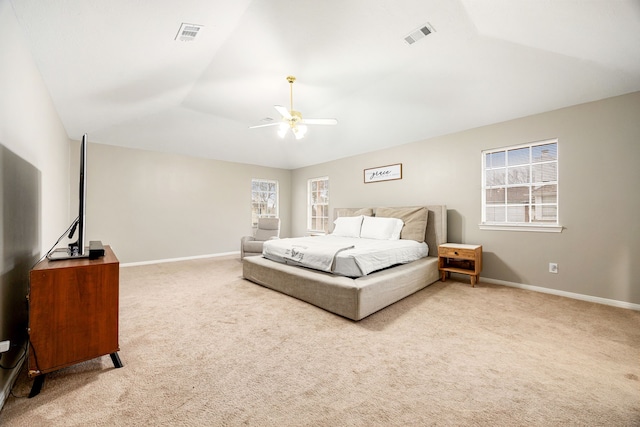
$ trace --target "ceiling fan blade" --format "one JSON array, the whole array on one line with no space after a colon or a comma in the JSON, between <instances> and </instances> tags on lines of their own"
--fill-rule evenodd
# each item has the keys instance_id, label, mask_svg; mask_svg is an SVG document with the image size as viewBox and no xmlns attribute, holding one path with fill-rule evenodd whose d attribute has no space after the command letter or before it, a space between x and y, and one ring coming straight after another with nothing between
<instances>
[{"instance_id":1,"label":"ceiling fan blade","mask_svg":"<svg viewBox=\"0 0 640 427\"><path fill-rule=\"evenodd\" d=\"M338 123L337 119L329 118L331 119L316 119L310 118L308 119L304 119L303 118L302 123L312 125L335 125Z\"/></svg>"},{"instance_id":2,"label":"ceiling fan blade","mask_svg":"<svg viewBox=\"0 0 640 427\"><path fill-rule=\"evenodd\" d=\"M278 105L274 105L275 108L282 116L284 118L287 120L291 120L292 117L290 112L285 107Z\"/></svg>"},{"instance_id":3,"label":"ceiling fan blade","mask_svg":"<svg viewBox=\"0 0 640 427\"><path fill-rule=\"evenodd\" d=\"M273 122L271 123L263 124L251 126L248 127L251 129L265 127L278 125L281 123L279 122Z\"/></svg>"}]
</instances>

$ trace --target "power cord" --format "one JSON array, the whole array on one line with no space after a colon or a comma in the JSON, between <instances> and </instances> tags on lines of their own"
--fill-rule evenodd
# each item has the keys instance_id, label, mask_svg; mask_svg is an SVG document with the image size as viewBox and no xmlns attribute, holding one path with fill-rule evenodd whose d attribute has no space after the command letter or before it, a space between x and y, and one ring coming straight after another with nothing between
<instances>
[{"instance_id":1,"label":"power cord","mask_svg":"<svg viewBox=\"0 0 640 427\"><path fill-rule=\"evenodd\" d=\"M39 259L33 265L30 270L31 270L54 250L62 239L66 236L70 234L71 230L75 231L79 220L79 216L74 219L71 224L65 231L56 241L50 249ZM6 370L10 370L14 369L23 362L27 354L29 346L29 341L24 346L22 353L14 365L9 367L5 366L0 363L0 369ZM14 384L10 390L11 396L18 398L23 398L28 396L18 396L13 393L13 389ZM37 367L37 357L35 352L35 348L31 345L35 361ZM2 359L2 355L0 352L0 362ZM30 294L30 289L28 289L28 294Z\"/></svg>"},{"instance_id":2,"label":"power cord","mask_svg":"<svg viewBox=\"0 0 640 427\"><path fill-rule=\"evenodd\" d=\"M31 270L55 249L61 240L66 236L70 234L71 230L75 231L79 220L79 216L74 219L71 224L65 231L56 241L50 249L40 258L33 265L30 270ZM0 369L6 370L10 370L14 369L23 362L27 354L29 346L28 341L24 346L22 353L16 362L11 366L4 366L1 362L0 365ZM13 387L12 385L10 392L11 395L17 398L27 397L25 396L18 396L13 393ZM35 349L31 348L34 353L34 357L37 365L37 358L35 354ZM2 360L3 353L0 353L0 361ZM28 289L28 294L30 293L30 289Z\"/></svg>"},{"instance_id":3,"label":"power cord","mask_svg":"<svg viewBox=\"0 0 640 427\"><path fill-rule=\"evenodd\" d=\"M32 266L32 268L40 262L47 256L56 248L58 244L63 238L64 237L69 234L70 231L76 227L77 223L79 220L79 216L74 219L71 224L66 230L57 240L49 250Z\"/></svg>"},{"instance_id":4,"label":"power cord","mask_svg":"<svg viewBox=\"0 0 640 427\"><path fill-rule=\"evenodd\" d=\"M29 394L22 395L18 395L14 393L14 389L18 384L20 381L19 377L20 379L23 370L28 369L27 365L25 364L24 364L18 375L16 380L11 387L9 393L12 397L19 399L24 398L28 398ZM29 375L25 373L24 375Z\"/></svg>"},{"instance_id":5,"label":"power cord","mask_svg":"<svg viewBox=\"0 0 640 427\"><path fill-rule=\"evenodd\" d=\"M13 366L7 367L1 364L0 363L0 368L5 370L9 370L14 369L20 364L25 357L27 353L27 350L28 346L26 343L25 346L20 357L18 359ZM0 354L0 361L2 357L2 354Z\"/></svg>"}]
</instances>

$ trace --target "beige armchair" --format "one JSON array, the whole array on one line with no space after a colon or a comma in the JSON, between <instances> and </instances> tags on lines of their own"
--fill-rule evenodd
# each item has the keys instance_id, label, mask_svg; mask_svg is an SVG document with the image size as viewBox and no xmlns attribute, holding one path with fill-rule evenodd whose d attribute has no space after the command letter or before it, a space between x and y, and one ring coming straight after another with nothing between
<instances>
[{"instance_id":1,"label":"beige armchair","mask_svg":"<svg viewBox=\"0 0 640 427\"><path fill-rule=\"evenodd\" d=\"M245 236L241 238L241 260L246 256L262 255L264 241L279 238L280 230L280 218L258 218L258 225L254 236Z\"/></svg>"}]
</instances>

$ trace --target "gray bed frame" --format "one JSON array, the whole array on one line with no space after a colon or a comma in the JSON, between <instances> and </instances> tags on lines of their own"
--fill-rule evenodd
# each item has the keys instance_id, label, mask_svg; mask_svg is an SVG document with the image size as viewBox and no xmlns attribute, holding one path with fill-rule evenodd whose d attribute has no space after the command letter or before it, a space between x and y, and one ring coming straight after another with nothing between
<instances>
[{"instance_id":1,"label":"gray bed frame","mask_svg":"<svg viewBox=\"0 0 640 427\"><path fill-rule=\"evenodd\" d=\"M350 278L296 266L283 264L258 256L243 258L243 277L255 283L307 302L331 312L353 320L360 320L381 309L398 301L439 280L437 253L439 245L447 242L447 210L445 205L427 205L428 217L425 238L429 248L429 256L413 262L378 271L359 278ZM356 209L337 208L335 212L334 218L347 211L355 211Z\"/></svg>"}]
</instances>

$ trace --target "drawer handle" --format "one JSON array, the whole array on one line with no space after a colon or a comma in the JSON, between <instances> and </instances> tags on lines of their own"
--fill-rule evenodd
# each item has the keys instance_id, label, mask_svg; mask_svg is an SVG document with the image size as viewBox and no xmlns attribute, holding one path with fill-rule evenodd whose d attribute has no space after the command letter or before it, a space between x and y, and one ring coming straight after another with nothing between
<instances>
[{"instance_id":1,"label":"drawer handle","mask_svg":"<svg viewBox=\"0 0 640 427\"><path fill-rule=\"evenodd\" d=\"M453 254L458 255L458 252L456 251L453 252L455 253Z\"/></svg>"}]
</instances>

